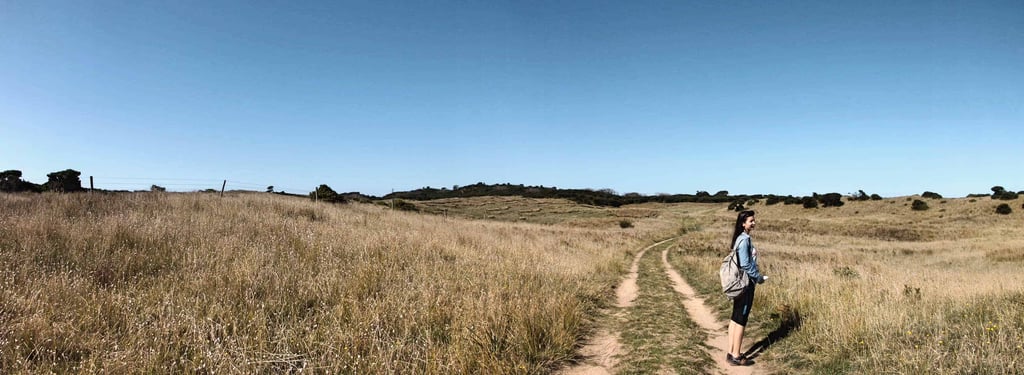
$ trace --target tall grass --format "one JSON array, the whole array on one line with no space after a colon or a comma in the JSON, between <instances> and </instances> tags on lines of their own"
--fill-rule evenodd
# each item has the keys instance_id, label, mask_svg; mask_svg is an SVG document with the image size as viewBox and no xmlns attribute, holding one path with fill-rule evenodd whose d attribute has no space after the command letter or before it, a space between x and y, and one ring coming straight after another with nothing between
<instances>
[{"instance_id":1,"label":"tall grass","mask_svg":"<svg viewBox=\"0 0 1024 375\"><path fill-rule=\"evenodd\" d=\"M1024 373L1024 361L1021 356L1024 339L1024 232L1020 231L1024 215L996 216L990 202L949 199L925 212L913 211L900 200L849 202L844 207L813 210L781 206L756 206L758 225L753 235L763 273L770 275L770 280L758 288L751 320L760 328L747 335L747 346L761 339L799 313L801 327L776 340L762 356L786 373L953 373L990 374ZM679 240L683 251L673 253L672 259L723 314L731 307L717 288L717 268L728 249L726 243L735 214L722 210L701 216L703 222L716 223Z\"/></svg>"},{"instance_id":2,"label":"tall grass","mask_svg":"<svg viewBox=\"0 0 1024 375\"><path fill-rule=\"evenodd\" d=\"M580 337L588 331L588 319L607 298L630 255L626 252L673 230L671 223L654 219L638 219L635 228L587 228L479 221L389 211L374 205L318 205L305 200L267 195L229 195L140 193L111 195L59 194L21 195L0 194L0 373L77 372L156 373L236 373L310 371L340 373L543 373L572 356Z\"/></svg>"}]
</instances>

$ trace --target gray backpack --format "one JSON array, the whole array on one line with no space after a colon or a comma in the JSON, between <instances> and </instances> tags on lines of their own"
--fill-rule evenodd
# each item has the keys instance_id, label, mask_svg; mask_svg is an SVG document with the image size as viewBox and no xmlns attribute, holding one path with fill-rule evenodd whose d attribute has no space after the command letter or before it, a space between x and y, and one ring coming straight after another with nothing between
<instances>
[{"instance_id":1,"label":"gray backpack","mask_svg":"<svg viewBox=\"0 0 1024 375\"><path fill-rule=\"evenodd\" d=\"M738 250L734 244L732 251L723 259L719 274L723 291L730 299L733 299L742 293L749 285L751 281L748 274L740 267L738 256Z\"/></svg>"}]
</instances>

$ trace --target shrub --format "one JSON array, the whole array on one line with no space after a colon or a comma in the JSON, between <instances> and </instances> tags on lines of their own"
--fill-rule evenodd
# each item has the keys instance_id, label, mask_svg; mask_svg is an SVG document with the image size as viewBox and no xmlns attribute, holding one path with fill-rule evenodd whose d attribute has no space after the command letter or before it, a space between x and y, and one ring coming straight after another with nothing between
<instances>
[{"instance_id":1,"label":"shrub","mask_svg":"<svg viewBox=\"0 0 1024 375\"><path fill-rule=\"evenodd\" d=\"M818 207L818 203L816 199L812 197L804 197L802 200L803 207L806 208L816 208Z\"/></svg>"},{"instance_id":2,"label":"shrub","mask_svg":"<svg viewBox=\"0 0 1024 375\"><path fill-rule=\"evenodd\" d=\"M876 194L871 194L870 200L881 200L883 199L880 195Z\"/></svg>"},{"instance_id":3,"label":"shrub","mask_svg":"<svg viewBox=\"0 0 1024 375\"><path fill-rule=\"evenodd\" d=\"M766 198L766 205L773 205L778 203L783 200L782 199L781 197L775 196L773 195Z\"/></svg>"},{"instance_id":4,"label":"shrub","mask_svg":"<svg viewBox=\"0 0 1024 375\"><path fill-rule=\"evenodd\" d=\"M794 197L792 195L788 196L784 199L784 203L785 205L796 204L800 204L803 202L801 198Z\"/></svg>"},{"instance_id":5,"label":"shrub","mask_svg":"<svg viewBox=\"0 0 1024 375\"><path fill-rule=\"evenodd\" d=\"M941 199L943 198L940 194L929 191L925 191L922 195L923 198L936 199Z\"/></svg>"},{"instance_id":6,"label":"shrub","mask_svg":"<svg viewBox=\"0 0 1024 375\"><path fill-rule=\"evenodd\" d=\"M70 192L83 191L79 177L82 174L76 170L68 169L66 170L60 171L47 174L48 182L44 184L43 188L50 191L65 192Z\"/></svg>"},{"instance_id":7,"label":"shrub","mask_svg":"<svg viewBox=\"0 0 1024 375\"><path fill-rule=\"evenodd\" d=\"M394 204L394 208L398 210L405 211L418 212L419 210L414 203L409 202L401 199L397 199Z\"/></svg>"},{"instance_id":8,"label":"shrub","mask_svg":"<svg viewBox=\"0 0 1024 375\"><path fill-rule=\"evenodd\" d=\"M20 192L27 191L38 192L42 191L42 186L21 180L22 172L19 170L7 170L0 173L0 191L5 192Z\"/></svg>"},{"instance_id":9,"label":"shrub","mask_svg":"<svg viewBox=\"0 0 1024 375\"><path fill-rule=\"evenodd\" d=\"M1011 213L1012 211L1011 207L1008 204L1004 203L999 205L996 209L996 213L998 214L1007 215Z\"/></svg>"},{"instance_id":10,"label":"shrub","mask_svg":"<svg viewBox=\"0 0 1024 375\"><path fill-rule=\"evenodd\" d=\"M321 184L316 190L308 194L310 199L333 203L346 203L346 199L331 188L325 184Z\"/></svg>"},{"instance_id":11,"label":"shrub","mask_svg":"<svg viewBox=\"0 0 1024 375\"><path fill-rule=\"evenodd\" d=\"M925 202L921 200L914 200L912 203L912 209L916 211L923 211L928 209L929 208L926 202Z\"/></svg>"},{"instance_id":12,"label":"shrub","mask_svg":"<svg viewBox=\"0 0 1024 375\"><path fill-rule=\"evenodd\" d=\"M745 208L742 201L734 201L728 206L728 210L733 210L739 212L739 211L743 211Z\"/></svg>"},{"instance_id":13,"label":"shrub","mask_svg":"<svg viewBox=\"0 0 1024 375\"><path fill-rule=\"evenodd\" d=\"M1006 191L997 194L993 194L993 199L1008 200L1014 200L1018 198L1019 197L1018 193L1010 191Z\"/></svg>"},{"instance_id":14,"label":"shrub","mask_svg":"<svg viewBox=\"0 0 1024 375\"><path fill-rule=\"evenodd\" d=\"M623 229L627 228L631 228L633 227L633 223L630 220L626 219L622 219L619 223L620 228L624 228Z\"/></svg>"},{"instance_id":15,"label":"shrub","mask_svg":"<svg viewBox=\"0 0 1024 375\"><path fill-rule=\"evenodd\" d=\"M824 207L839 207L844 205L844 203L841 199L841 194L837 193L829 193L818 196L818 199Z\"/></svg>"}]
</instances>

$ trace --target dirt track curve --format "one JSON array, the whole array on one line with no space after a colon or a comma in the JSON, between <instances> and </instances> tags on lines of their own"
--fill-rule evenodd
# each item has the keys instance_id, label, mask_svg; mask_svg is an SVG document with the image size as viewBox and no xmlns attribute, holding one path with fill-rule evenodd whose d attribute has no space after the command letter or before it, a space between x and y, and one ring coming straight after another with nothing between
<instances>
[{"instance_id":1,"label":"dirt track curve","mask_svg":"<svg viewBox=\"0 0 1024 375\"><path fill-rule=\"evenodd\" d=\"M728 343L726 322L717 320L711 310L678 272L670 264L667 259L669 247L661 253L665 274L672 282L674 290L684 297L683 305L689 316L708 335L706 352L714 359L716 367L703 369L711 373L737 375L756 374L757 365L750 367L730 366L725 360ZM614 374L618 359L623 350L619 340L619 333L608 328L600 328L584 345L580 351L583 361L558 373L565 375L595 375ZM627 276L616 289L617 295L616 305L621 308L631 308L640 291L637 284L640 260L650 249L677 238L669 238L646 247L636 254Z\"/></svg>"}]
</instances>

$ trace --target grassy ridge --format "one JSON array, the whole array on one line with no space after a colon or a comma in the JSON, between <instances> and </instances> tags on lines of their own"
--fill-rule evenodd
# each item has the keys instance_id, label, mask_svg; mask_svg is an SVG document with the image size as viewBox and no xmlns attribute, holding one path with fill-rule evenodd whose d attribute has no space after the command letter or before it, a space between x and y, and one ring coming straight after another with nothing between
<instances>
[{"instance_id":1,"label":"grassy ridge","mask_svg":"<svg viewBox=\"0 0 1024 375\"><path fill-rule=\"evenodd\" d=\"M217 372L237 373L276 372L302 369L338 373L540 373L570 357L595 308L607 298L633 248L672 229L657 220L644 221L631 230L563 227L476 221L387 211L375 205L334 206L270 195L230 195L222 199L204 194L40 195L0 195L0 373L33 373L53 371L172 373Z\"/></svg>"}]
</instances>

